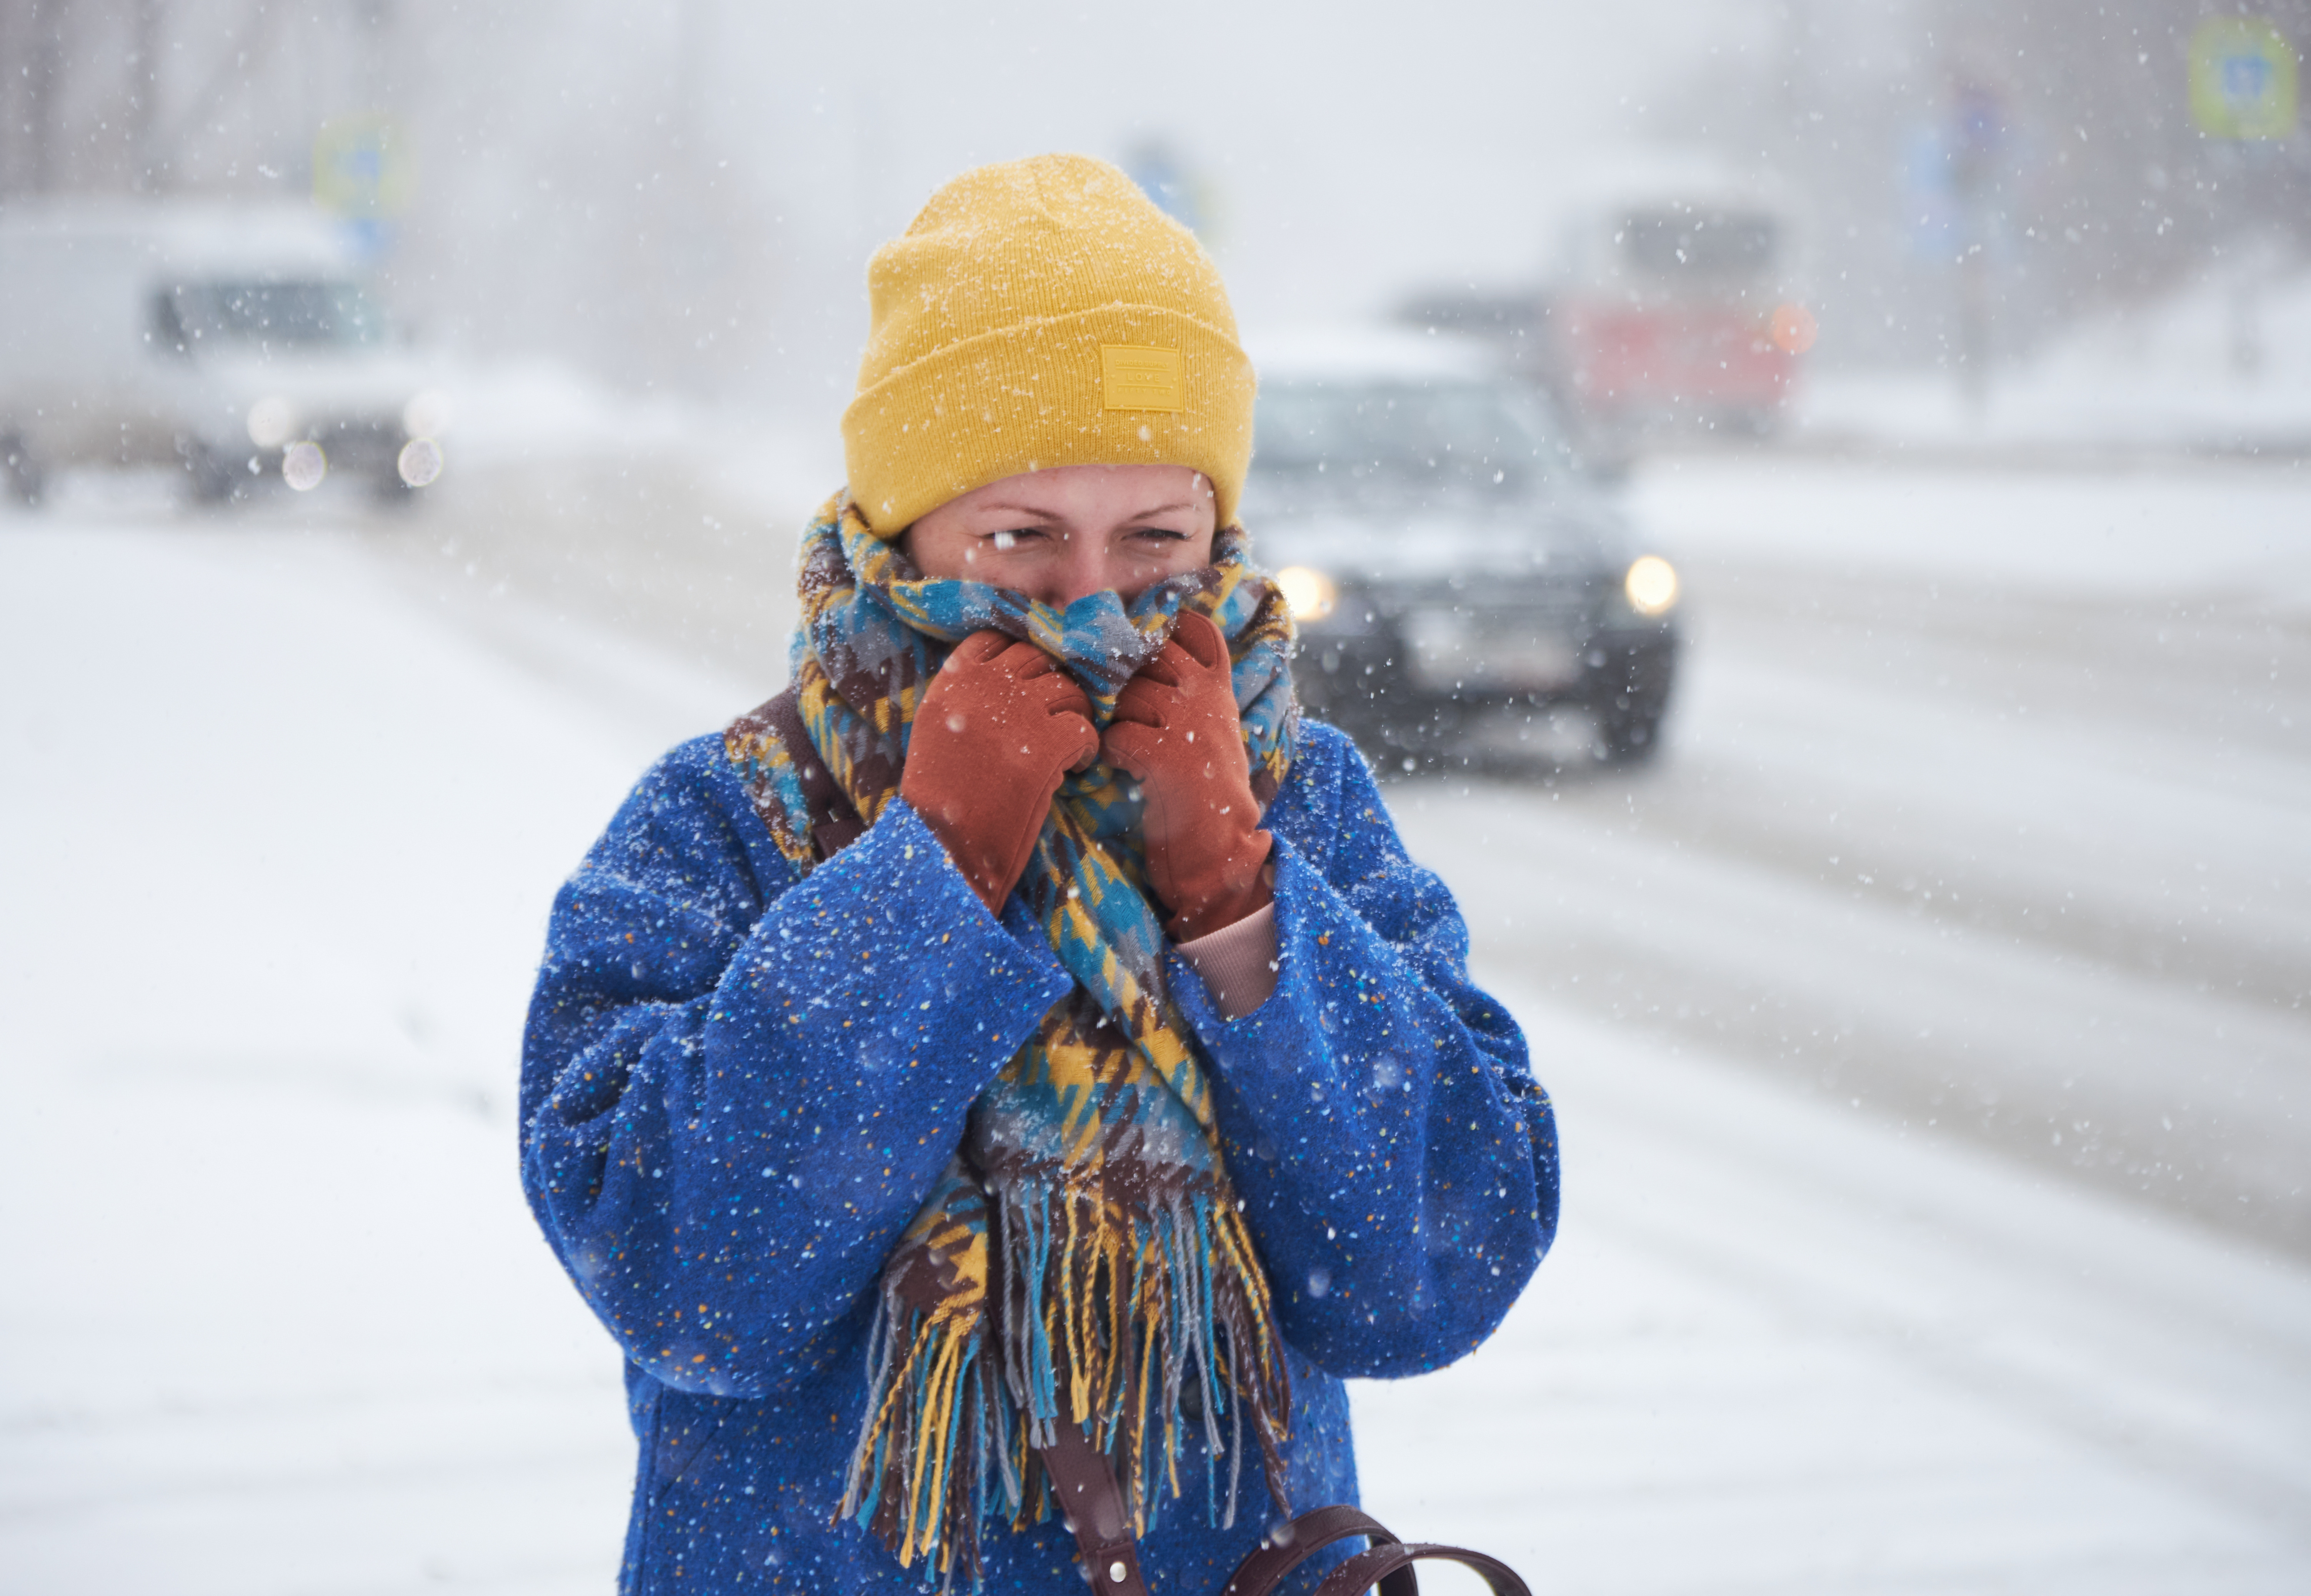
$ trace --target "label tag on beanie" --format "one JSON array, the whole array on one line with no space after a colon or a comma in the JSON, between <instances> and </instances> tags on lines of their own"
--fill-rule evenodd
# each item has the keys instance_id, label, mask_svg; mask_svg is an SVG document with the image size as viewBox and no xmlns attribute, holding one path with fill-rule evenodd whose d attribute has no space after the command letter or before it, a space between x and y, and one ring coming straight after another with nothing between
<instances>
[{"instance_id":1,"label":"label tag on beanie","mask_svg":"<svg viewBox=\"0 0 2311 1596\"><path fill-rule=\"evenodd\" d=\"M1157 347L1102 344L1100 350L1103 371L1103 409L1182 412L1184 408L1182 354L1180 351Z\"/></svg>"}]
</instances>

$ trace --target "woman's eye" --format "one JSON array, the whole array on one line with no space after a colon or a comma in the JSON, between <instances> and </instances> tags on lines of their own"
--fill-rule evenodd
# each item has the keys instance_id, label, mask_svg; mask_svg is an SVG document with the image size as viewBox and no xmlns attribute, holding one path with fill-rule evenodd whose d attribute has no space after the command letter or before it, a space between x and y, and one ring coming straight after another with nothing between
<instances>
[{"instance_id":1,"label":"woman's eye","mask_svg":"<svg viewBox=\"0 0 2311 1596\"><path fill-rule=\"evenodd\" d=\"M1133 540L1159 545L1167 545L1187 541L1188 533L1170 528L1151 527L1135 529L1129 536Z\"/></svg>"},{"instance_id":2,"label":"woman's eye","mask_svg":"<svg viewBox=\"0 0 2311 1596\"><path fill-rule=\"evenodd\" d=\"M1011 552L1025 543L1039 539L1044 535L1038 528L1016 528L996 531L986 540L995 552L1003 553Z\"/></svg>"}]
</instances>

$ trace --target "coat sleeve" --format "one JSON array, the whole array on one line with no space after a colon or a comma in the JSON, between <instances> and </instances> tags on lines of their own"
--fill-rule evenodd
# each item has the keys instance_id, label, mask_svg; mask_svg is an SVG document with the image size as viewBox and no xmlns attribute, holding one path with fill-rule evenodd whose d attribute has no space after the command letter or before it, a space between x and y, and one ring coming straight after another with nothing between
<instances>
[{"instance_id":1,"label":"coat sleeve","mask_svg":"<svg viewBox=\"0 0 2311 1596\"><path fill-rule=\"evenodd\" d=\"M1233 1179L1268 1270L1286 1337L1327 1372L1341 1377L1390 1377L1433 1370L1469 1352L1498 1326L1552 1242L1557 1216L1558 1173L1553 1111L1530 1073L1524 1039L1512 1017L1468 979L1466 927L1442 881L1409 860L1363 760L1330 728L1312 728L1294 815L1273 810L1278 970L1275 991L1253 1012L1228 1021L1182 959L1171 963L1176 993L1218 1068L1214 1103Z\"/></svg>"},{"instance_id":2,"label":"coat sleeve","mask_svg":"<svg viewBox=\"0 0 2311 1596\"><path fill-rule=\"evenodd\" d=\"M557 899L526 1033L521 1117L524 1183L537 1219L586 1299L637 1365L676 1388L719 1395L765 1396L801 1377L865 1331L883 1259L959 1143L968 1105L1070 985L1040 935L990 916L919 816L897 801L862 838L804 879L778 854L711 738L680 747L645 777Z\"/></svg>"}]
</instances>

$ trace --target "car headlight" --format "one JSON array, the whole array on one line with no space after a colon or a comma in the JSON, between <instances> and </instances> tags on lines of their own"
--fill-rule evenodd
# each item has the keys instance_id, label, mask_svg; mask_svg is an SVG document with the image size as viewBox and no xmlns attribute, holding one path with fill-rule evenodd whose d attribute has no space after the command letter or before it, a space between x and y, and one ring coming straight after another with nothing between
<instances>
[{"instance_id":1,"label":"car headlight","mask_svg":"<svg viewBox=\"0 0 2311 1596\"><path fill-rule=\"evenodd\" d=\"M1293 565L1277 571L1274 580L1295 622L1318 622L1332 615L1338 600L1337 584L1323 572L1306 566Z\"/></svg>"},{"instance_id":2,"label":"car headlight","mask_svg":"<svg viewBox=\"0 0 2311 1596\"><path fill-rule=\"evenodd\" d=\"M443 468L443 456L440 444L432 439L421 437L409 440L399 451L397 459L397 468L400 480L411 489L424 488L438 480Z\"/></svg>"},{"instance_id":3,"label":"car headlight","mask_svg":"<svg viewBox=\"0 0 2311 1596\"><path fill-rule=\"evenodd\" d=\"M319 444L307 440L292 444L284 452L281 468L283 478L289 487L299 493L308 492L318 486L327 475L328 467L325 452Z\"/></svg>"},{"instance_id":4,"label":"car headlight","mask_svg":"<svg viewBox=\"0 0 2311 1596\"><path fill-rule=\"evenodd\" d=\"M1624 593L1632 609L1643 617L1653 618L1665 615L1679 601L1679 581L1674 568L1663 558L1648 554L1639 557L1628 566L1624 581Z\"/></svg>"},{"instance_id":5,"label":"car headlight","mask_svg":"<svg viewBox=\"0 0 2311 1596\"><path fill-rule=\"evenodd\" d=\"M260 449L271 449L282 446L290 440L297 430L298 419L294 409L287 400L276 396L259 399L250 406L246 418L246 428L251 442Z\"/></svg>"}]
</instances>

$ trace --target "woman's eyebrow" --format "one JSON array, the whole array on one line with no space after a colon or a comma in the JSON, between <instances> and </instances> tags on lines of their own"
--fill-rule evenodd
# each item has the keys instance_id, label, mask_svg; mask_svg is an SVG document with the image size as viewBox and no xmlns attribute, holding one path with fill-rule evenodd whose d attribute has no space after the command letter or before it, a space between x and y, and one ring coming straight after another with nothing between
<instances>
[{"instance_id":1,"label":"woman's eyebrow","mask_svg":"<svg viewBox=\"0 0 2311 1596\"><path fill-rule=\"evenodd\" d=\"M1064 514L1038 507L991 501L977 507L981 511L1007 516L1013 516L1052 523L1066 520ZM1191 501L1180 501L1136 510L1123 519L1128 521L1179 511L1194 510L1199 507Z\"/></svg>"}]
</instances>

